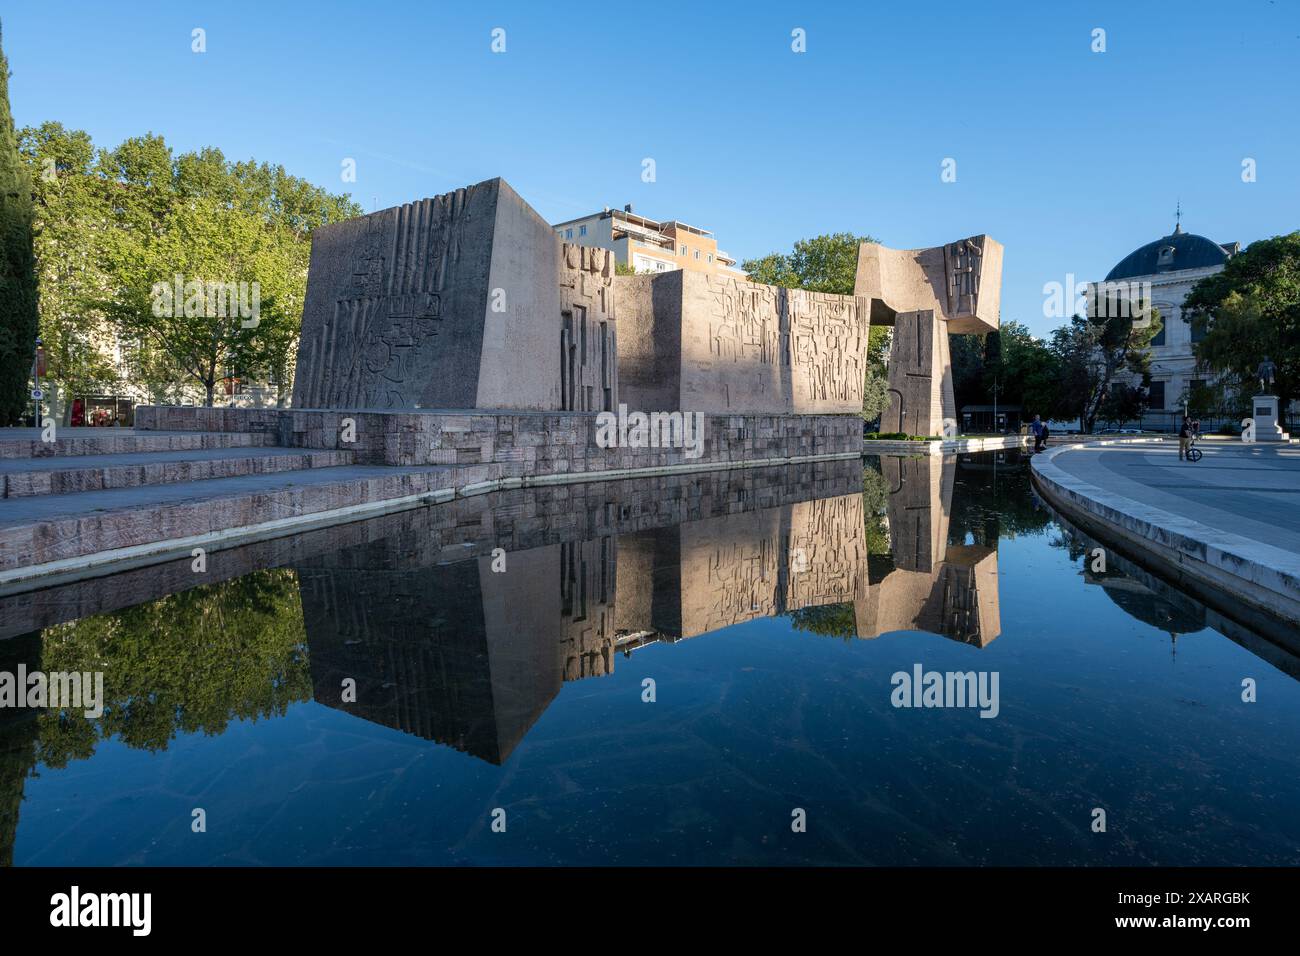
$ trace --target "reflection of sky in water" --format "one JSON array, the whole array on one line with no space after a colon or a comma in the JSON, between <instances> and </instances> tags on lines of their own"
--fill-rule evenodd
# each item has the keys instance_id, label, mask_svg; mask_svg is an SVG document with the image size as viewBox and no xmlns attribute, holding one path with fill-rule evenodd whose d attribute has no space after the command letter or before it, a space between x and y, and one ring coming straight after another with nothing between
<instances>
[{"instance_id":1,"label":"reflection of sky in water","mask_svg":"<svg viewBox=\"0 0 1300 956\"><path fill-rule=\"evenodd\" d=\"M502 598L484 556L421 569L419 533L298 561L313 681L299 695L323 699L339 675L366 662L359 693L384 705L367 720L308 699L208 734L184 726L154 752L110 738L58 768L39 764L25 781L13 856L15 864L472 863L1268 864L1300 861L1300 683L1209 627L1201 606L1136 573L1083 574L1083 546L1061 547L1062 531L1032 509L1024 471L958 468L951 462L883 483L896 494L888 524L867 516L864 536L827 525L827 508L738 504L739 515L620 536L607 570L605 613L679 639L670 642L643 635L606 675L591 634L575 637L582 573L556 589L568 561L587 556L587 614L598 614L598 542L514 553L545 585ZM849 621L858 629L904 612L939 628L976 565L994 548L993 611L984 603L978 641L905 629L854 640L796 629L789 614L804 597L845 592L835 615L804 617L803 626ZM986 721L973 709L894 709L889 676L919 663L929 670L1000 671L1001 714ZM364 641L358 600L388 594L383 641ZM796 582L780 555L798 539L808 566L820 583ZM694 637L691 622L743 618L746 603L760 616ZM869 480L865 497L832 487L853 516L882 491ZM893 553L874 555L854 607L852 570L889 539ZM946 542L925 539L936 522L906 525L942 505ZM867 607L896 574L890 609ZM1107 809L1108 833L1090 832L1093 807ZM193 807L207 810L207 833L189 832ZM1258 704L1241 703L1244 677L1258 681ZM807 833L790 832L794 807L808 811ZM490 832L494 807L507 810L507 833ZM561 606L568 631L546 621L553 602ZM640 700L646 677L656 680L657 702ZM1144 620L1181 631L1178 640Z\"/></svg>"}]
</instances>

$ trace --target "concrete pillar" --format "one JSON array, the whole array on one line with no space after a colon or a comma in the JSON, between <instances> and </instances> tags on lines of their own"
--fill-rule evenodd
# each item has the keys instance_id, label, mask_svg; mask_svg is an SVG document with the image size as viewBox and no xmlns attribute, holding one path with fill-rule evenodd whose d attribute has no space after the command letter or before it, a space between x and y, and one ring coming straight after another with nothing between
<instances>
[{"instance_id":1,"label":"concrete pillar","mask_svg":"<svg viewBox=\"0 0 1300 956\"><path fill-rule=\"evenodd\" d=\"M880 431L885 432L902 432L917 436L957 435L957 421L947 323L932 310L897 313L889 364L890 405L882 417Z\"/></svg>"}]
</instances>

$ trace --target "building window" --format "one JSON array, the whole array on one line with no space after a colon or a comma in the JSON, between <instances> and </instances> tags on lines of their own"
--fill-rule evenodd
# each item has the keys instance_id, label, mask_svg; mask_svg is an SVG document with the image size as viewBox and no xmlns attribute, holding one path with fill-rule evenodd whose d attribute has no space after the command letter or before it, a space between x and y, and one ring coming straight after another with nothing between
<instances>
[{"instance_id":1,"label":"building window","mask_svg":"<svg viewBox=\"0 0 1300 956\"><path fill-rule=\"evenodd\" d=\"M1151 340L1151 347L1166 345L1166 325L1162 324L1161 327Z\"/></svg>"},{"instance_id":2,"label":"building window","mask_svg":"<svg viewBox=\"0 0 1300 956\"><path fill-rule=\"evenodd\" d=\"M1150 384L1149 390L1147 407L1151 410L1163 410L1165 407L1165 387L1166 383L1162 381L1155 381Z\"/></svg>"},{"instance_id":3,"label":"building window","mask_svg":"<svg viewBox=\"0 0 1300 956\"><path fill-rule=\"evenodd\" d=\"M700 250L696 249L694 252L694 258L697 260L701 259L700 258Z\"/></svg>"},{"instance_id":4,"label":"building window","mask_svg":"<svg viewBox=\"0 0 1300 956\"><path fill-rule=\"evenodd\" d=\"M570 227L565 230L565 239L573 239L573 229Z\"/></svg>"},{"instance_id":5,"label":"building window","mask_svg":"<svg viewBox=\"0 0 1300 956\"><path fill-rule=\"evenodd\" d=\"M579 228L579 236L587 236L587 226L582 224Z\"/></svg>"},{"instance_id":6,"label":"building window","mask_svg":"<svg viewBox=\"0 0 1300 956\"><path fill-rule=\"evenodd\" d=\"M680 255L686 256L688 252L688 248L686 244L682 244L680 247Z\"/></svg>"},{"instance_id":7,"label":"building window","mask_svg":"<svg viewBox=\"0 0 1300 956\"><path fill-rule=\"evenodd\" d=\"M713 254L708 254L707 259L708 262L711 263L713 262L714 258Z\"/></svg>"}]
</instances>

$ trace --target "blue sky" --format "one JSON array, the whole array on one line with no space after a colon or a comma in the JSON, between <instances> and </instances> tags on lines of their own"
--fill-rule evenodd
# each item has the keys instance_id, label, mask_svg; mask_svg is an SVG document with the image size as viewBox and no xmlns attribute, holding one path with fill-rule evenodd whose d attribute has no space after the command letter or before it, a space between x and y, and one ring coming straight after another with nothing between
<instances>
[{"instance_id":1,"label":"blue sky","mask_svg":"<svg viewBox=\"0 0 1300 956\"><path fill-rule=\"evenodd\" d=\"M375 2L72 3L44 0L1 10L16 123L58 120L108 146L146 132L162 133L177 152L215 144L230 158L267 160L335 191L350 191L369 211L501 175L552 222L629 202L649 217L680 219L716 231L721 247L740 258L787 249L799 238L832 231L865 232L893 247L923 247L986 231L1006 246L1002 314L1044 334L1060 321L1042 316L1044 282L1099 278L1131 249L1171 231L1180 200L1186 229L1220 241L1249 241L1300 228L1300 2L1289 0L1089 3L1013 2L678 3L628 4ZM206 29L207 53L190 52L194 27ZM341 162L357 160L357 183L340 181ZM506 30L506 53L491 52L491 30ZM941 182L943 159L956 159L957 182ZM807 53L791 52L794 28L806 30ZM1256 160L1257 182L1242 183L1242 160ZM1106 30L1106 52L1091 52L1093 29ZM641 182L645 157L656 160L656 182Z\"/></svg>"}]
</instances>

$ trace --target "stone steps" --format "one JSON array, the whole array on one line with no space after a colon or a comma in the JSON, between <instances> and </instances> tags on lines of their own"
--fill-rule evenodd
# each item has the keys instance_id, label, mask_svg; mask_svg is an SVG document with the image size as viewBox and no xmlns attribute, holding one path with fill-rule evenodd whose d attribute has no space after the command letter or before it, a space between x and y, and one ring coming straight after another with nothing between
<instances>
[{"instance_id":1,"label":"stone steps","mask_svg":"<svg viewBox=\"0 0 1300 956\"><path fill-rule=\"evenodd\" d=\"M347 465L354 461L350 451L335 451L248 447L244 448L210 448L191 451L145 451L122 454L69 455L22 459L0 459L0 498L12 498L109 490L261 474L268 474Z\"/></svg>"},{"instance_id":2,"label":"stone steps","mask_svg":"<svg viewBox=\"0 0 1300 956\"><path fill-rule=\"evenodd\" d=\"M303 527L314 514L333 521L360 519L385 508L408 506L414 500L479 476L486 479L490 466L465 467L433 466L406 469L363 465L338 465L300 470L183 481L174 483L0 499L0 586L53 573L92 555L96 564L118 562L192 544L196 539L211 548L225 547L234 538L290 533Z\"/></svg>"},{"instance_id":3,"label":"stone steps","mask_svg":"<svg viewBox=\"0 0 1300 956\"><path fill-rule=\"evenodd\" d=\"M55 441L43 442L38 429L5 429L5 435L0 440L0 461L42 458L206 450L273 447L277 445L276 436L268 433L209 432L183 431L172 432L101 428L67 428L58 430Z\"/></svg>"}]
</instances>

